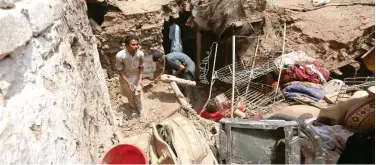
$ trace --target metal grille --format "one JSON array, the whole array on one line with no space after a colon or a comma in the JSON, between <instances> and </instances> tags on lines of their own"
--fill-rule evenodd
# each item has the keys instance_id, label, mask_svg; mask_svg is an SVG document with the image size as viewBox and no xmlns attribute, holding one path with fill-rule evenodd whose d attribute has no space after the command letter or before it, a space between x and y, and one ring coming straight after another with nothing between
<instances>
[{"instance_id":1,"label":"metal grille","mask_svg":"<svg viewBox=\"0 0 376 165\"><path fill-rule=\"evenodd\" d=\"M235 76L236 82L236 86L242 85L246 85L248 82L258 78L268 73L272 72L275 67L274 62L274 58L269 58L268 60L257 67L254 68L245 66L244 62L240 61L235 64L235 72L236 70ZM231 84L232 82L232 72L233 74L232 68L232 64L230 64L216 71L217 72L216 74L219 80L226 83ZM262 58L266 58L264 57L259 57ZM252 74L253 71L253 76Z\"/></svg>"},{"instance_id":2,"label":"metal grille","mask_svg":"<svg viewBox=\"0 0 376 165\"><path fill-rule=\"evenodd\" d=\"M345 78L344 81L345 85L342 86L340 90L337 98L336 101L337 102L340 100L338 99L344 98L344 95L349 93L353 93L360 90L367 90L368 87L376 85L375 84L375 77L355 77L353 78Z\"/></svg>"},{"instance_id":3,"label":"metal grille","mask_svg":"<svg viewBox=\"0 0 376 165\"><path fill-rule=\"evenodd\" d=\"M260 83L256 83L250 82L248 88L248 92L247 89L247 85L239 86L241 87L236 87L235 92L235 100L239 101L240 100L242 99L246 101L246 110L256 110L254 109L262 110L264 109L266 105L271 103L274 101L275 91L271 86ZM229 101L232 97L231 89L230 89L223 93L226 97ZM277 96L277 98L282 98L282 94L280 92Z\"/></svg>"}]
</instances>

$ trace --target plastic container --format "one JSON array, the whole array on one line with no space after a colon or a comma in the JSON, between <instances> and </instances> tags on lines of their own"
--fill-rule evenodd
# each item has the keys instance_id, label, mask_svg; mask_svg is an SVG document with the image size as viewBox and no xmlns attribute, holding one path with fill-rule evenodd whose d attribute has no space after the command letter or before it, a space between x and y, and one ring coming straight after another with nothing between
<instances>
[{"instance_id":1,"label":"plastic container","mask_svg":"<svg viewBox=\"0 0 376 165\"><path fill-rule=\"evenodd\" d=\"M147 164L147 159L145 155L141 149L136 146L128 144L123 144L116 146L108 151L104 157L102 163L103 164Z\"/></svg>"}]
</instances>

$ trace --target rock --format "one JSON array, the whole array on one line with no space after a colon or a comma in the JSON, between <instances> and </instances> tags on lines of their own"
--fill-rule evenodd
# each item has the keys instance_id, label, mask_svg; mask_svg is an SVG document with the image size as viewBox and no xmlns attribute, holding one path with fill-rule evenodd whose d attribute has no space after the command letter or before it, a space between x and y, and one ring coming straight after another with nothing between
<instances>
[{"instance_id":1,"label":"rock","mask_svg":"<svg viewBox=\"0 0 376 165\"><path fill-rule=\"evenodd\" d=\"M0 0L0 8L5 9L14 8L15 7L14 0Z\"/></svg>"},{"instance_id":2,"label":"rock","mask_svg":"<svg viewBox=\"0 0 376 165\"><path fill-rule=\"evenodd\" d=\"M60 18L62 15L62 9L64 8L64 4L60 2L62 1L61 0L51 1L38 0L34 0L32 1L26 1L25 3L21 3L20 5L23 9L22 8L22 13L27 16L29 22L34 36L36 36L49 27L53 24L54 20Z\"/></svg>"},{"instance_id":3,"label":"rock","mask_svg":"<svg viewBox=\"0 0 376 165\"><path fill-rule=\"evenodd\" d=\"M28 21L25 16L21 14L18 10L0 10L0 23L2 26L0 26L0 35L1 37L6 39L6 42L0 42L0 59L4 58L4 57L12 52L16 49L26 44L26 43L32 36L32 31Z\"/></svg>"},{"instance_id":4,"label":"rock","mask_svg":"<svg viewBox=\"0 0 376 165\"><path fill-rule=\"evenodd\" d=\"M70 163L92 163L101 162L100 158L103 154L103 149L111 147L116 140L117 135L113 128L118 125L118 121L114 121L107 87L100 63L96 43L89 38L93 37L86 13L85 0L67 0L62 5L60 0L47 1L37 0L35 1L23 1L17 2L17 8L10 10L0 10L0 24L6 26L0 26L0 37L6 38L6 42L0 42L0 56L10 54L10 57L0 61L0 147L0 164L18 164L31 163L35 164ZM76 44L72 45L71 38L77 38ZM63 17L58 15L60 11L66 11Z\"/></svg>"}]
</instances>

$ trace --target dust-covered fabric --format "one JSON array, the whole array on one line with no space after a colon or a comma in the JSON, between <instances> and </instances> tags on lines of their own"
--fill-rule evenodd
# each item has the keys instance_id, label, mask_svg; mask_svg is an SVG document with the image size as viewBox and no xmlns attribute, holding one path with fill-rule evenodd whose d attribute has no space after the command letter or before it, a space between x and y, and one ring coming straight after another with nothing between
<instances>
[{"instance_id":1,"label":"dust-covered fabric","mask_svg":"<svg viewBox=\"0 0 376 165\"><path fill-rule=\"evenodd\" d=\"M326 93L327 92L323 89L317 88L305 86L306 85L296 84L295 85L291 85L286 87L283 91L283 93L286 99L288 99L292 100L296 97L301 96L309 98L316 101L322 100Z\"/></svg>"}]
</instances>

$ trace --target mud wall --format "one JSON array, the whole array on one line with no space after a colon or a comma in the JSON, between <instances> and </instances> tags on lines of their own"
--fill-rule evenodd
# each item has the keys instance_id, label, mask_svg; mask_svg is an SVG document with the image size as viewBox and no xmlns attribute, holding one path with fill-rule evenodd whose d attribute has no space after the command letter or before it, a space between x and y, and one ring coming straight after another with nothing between
<instances>
[{"instance_id":1,"label":"mud wall","mask_svg":"<svg viewBox=\"0 0 376 165\"><path fill-rule=\"evenodd\" d=\"M0 9L0 36L7 41L0 43L0 146L0 164L20 163L50 164L63 163L101 163L100 158L107 149L117 142L117 138L113 128L113 118L111 112L110 100L103 73L101 68L96 44L97 42L91 31L86 13L87 8L84 0L34 0L32 1L17 1L12 8Z\"/></svg>"},{"instance_id":2,"label":"mud wall","mask_svg":"<svg viewBox=\"0 0 376 165\"><path fill-rule=\"evenodd\" d=\"M117 2L104 16L105 20L101 26L101 30L97 36L102 43L99 48L102 66L107 72L110 79L115 75L114 71L115 57L117 52L124 48L122 44L123 39L128 35L134 35L140 38L141 50L146 54L146 60L144 74L145 78L153 78L153 73L155 70L155 66L150 56L154 49L163 51L162 41L163 42L162 30L164 21L162 6L168 4L171 0L163 0L150 2L150 1L139 0L134 2Z\"/></svg>"}]
</instances>

